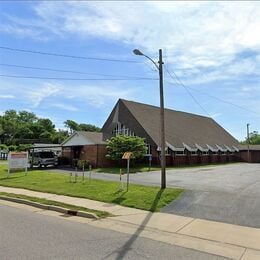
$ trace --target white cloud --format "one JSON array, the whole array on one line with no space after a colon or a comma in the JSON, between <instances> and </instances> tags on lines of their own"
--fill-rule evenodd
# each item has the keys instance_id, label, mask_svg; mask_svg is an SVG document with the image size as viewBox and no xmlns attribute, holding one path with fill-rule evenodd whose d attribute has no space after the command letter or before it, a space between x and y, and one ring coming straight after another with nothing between
<instances>
[{"instance_id":1,"label":"white cloud","mask_svg":"<svg viewBox=\"0 0 260 260\"><path fill-rule=\"evenodd\" d=\"M51 107L55 107L63 110L72 111L78 111L78 108L72 105L68 104L58 103L54 103L56 104L52 104Z\"/></svg>"},{"instance_id":2,"label":"white cloud","mask_svg":"<svg viewBox=\"0 0 260 260\"><path fill-rule=\"evenodd\" d=\"M14 99L15 98L14 95L6 94L0 94L0 99Z\"/></svg>"},{"instance_id":3,"label":"white cloud","mask_svg":"<svg viewBox=\"0 0 260 260\"><path fill-rule=\"evenodd\" d=\"M79 86L74 86L73 89L72 89L68 87L65 92L65 97L67 97L71 99L78 99L80 104L84 104L87 103L95 107L100 107L104 106L108 103L113 102L115 103L119 98L123 98L128 99L132 97L135 91L134 89L123 89L120 87L116 87L105 85L107 86L98 85L100 86L90 85L81 85Z\"/></svg>"},{"instance_id":4,"label":"white cloud","mask_svg":"<svg viewBox=\"0 0 260 260\"><path fill-rule=\"evenodd\" d=\"M146 53L156 59L158 49L162 48L166 57L164 62L172 69L176 69L181 77L185 74L188 83L204 83L222 79L236 78L238 76L259 73L260 34L258 33L260 26L260 3L255 1L235 2L223 2L219 1L211 2L199 1L193 2L185 1L181 2L145 1L112 2L106 1L79 1L56 2L45 1L31 5L35 13L35 18L24 19L8 16L10 24L0 26L13 33L22 34L39 39L43 39L55 37L73 37L78 36L82 38L94 37L123 43L140 48ZM237 55L247 50L252 50L256 52L255 57L241 60L236 60ZM205 71L208 67L212 70Z\"/></svg>"},{"instance_id":5,"label":"white cloud","mask_svg":"<svg viewBox=\"0 0 260 260\"><path fill-rule=\"evenodd\" d=\"M45 99L50 97L55 96L62 90L62 86L49 83L45 83L40 87L39 87L36 89L30 88L30 90L27 89L27 91L26 96L30 103L33 108L35 108L39 106L44 100ZM32 89L34 90L31 90Z\"/></svg>"}]
</instances>

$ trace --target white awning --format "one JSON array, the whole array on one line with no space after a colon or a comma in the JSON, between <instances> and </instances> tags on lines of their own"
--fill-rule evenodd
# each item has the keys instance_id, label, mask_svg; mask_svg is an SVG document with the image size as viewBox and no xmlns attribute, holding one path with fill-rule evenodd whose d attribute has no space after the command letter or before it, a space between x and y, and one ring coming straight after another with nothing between
<instances>
[{"instance_id":1,"label":"white awning","mask_svg":"<svg viewBox=\"0 0 260 260\"><path fill-rule=\"evenodd\" d=\"M218 152L218 149L216 149L211 146L207 144L206 145L210 151L214 152Z\"/></svg>"},{"instance_id":2,"label":"white awning","mask_svg":"<svg viewBox=\"0 0 260 260\"><path fill-rule=\"evenodd\" d=\"M221 152L226 152L227 150L227 149L220 146L216 144L216 145Z\"/></svg>"},{"instance_id":3,"label":"white awning","mask_svg":"<svg viewBox=\"0 0 260 260\"><path fill-rule=\"evenodd\" d=\"M207 147L206 149L202 147L196 143L195 144L195 145L200 151L205 152L209 151L209 150Z\"/></svg>"},{"instance_id":4,"label":"white awning","mask_svg":"<svg viewBox=\"0 0 260 260\"><path fill-rule=\"evenodd\" d=\"M183 142L184 149L185 147L188 151L192 152L196 152L198 149L196 148L192 148L188 145L184 143Z\"/></svg>"}]
</instances>

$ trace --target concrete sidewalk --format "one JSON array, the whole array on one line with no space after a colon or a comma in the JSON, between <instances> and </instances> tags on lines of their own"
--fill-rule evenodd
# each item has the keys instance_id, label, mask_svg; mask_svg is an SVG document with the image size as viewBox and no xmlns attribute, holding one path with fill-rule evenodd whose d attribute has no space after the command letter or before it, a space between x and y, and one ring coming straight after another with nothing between
<instances>
[{"instance_id":1,"label":"concrete sidewalk","mask_svg":"<svg viewBox=\"0 0 260 260\"><path fill-rule=\"evenodd\" d=\"M163 242L217 255L226 257L232 259L241 259L245 260L256 259L260 259L260 229L252 228L205 220L162 213L153 213L142 210L124 207L123 206L85 199L39 192L30 191L30 190L5 187L0 186L0 192L7 192L48 199L65 203L86 207L92 209L110 212L117 216L93 221L89 219L88 224L98 227L125 233L132 234L131 244L139 236L144 237Z\"/></svg>"}]
</instances>

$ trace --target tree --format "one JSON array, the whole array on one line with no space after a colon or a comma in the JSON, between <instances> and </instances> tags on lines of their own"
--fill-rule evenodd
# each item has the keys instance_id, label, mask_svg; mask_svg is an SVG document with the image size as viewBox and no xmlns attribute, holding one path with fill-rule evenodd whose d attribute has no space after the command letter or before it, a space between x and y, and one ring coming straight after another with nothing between
<instances>
[{"instance_id":1,"label":"tree","mask_svg":"<svg viewBox=\"0 0 260 260\"><path fill-rule=\"evenodd\" d=\"M260 144L260 133L259 135L258 131L254 131L250 133L249 134L249 141L247 137L246 139L245 137L245 140L240 143L244 144L247 144L249 142L249 144L256 145L256 144Z\"/></svg>"},{"instance_id":2,"label":"tree","mask_svg":"<svg viewBox=\"0 0 260 260\"><path fill-rule=\"evenodd\" d=\"M101 130L100 128L94 125L90 124L79 124L78 126L80 131L84 131L95 132L100 132Z\"/></svg>"},{"instance_id":3,"label":"tree","mask_svg":"<svg viewBox=\"0 0 260 260\"><path fill-rule=\"evenodd\" d=\"M94 125L90 124L81 123L79 124L76 122L72 120L66 120L64 123L65 127L69 129L71 135L74 131L83 131L96 132L100 132L101 130L100 128Z\"/></svg>"},{"instance_id":4,"label":"tree","mask_svg":"<svg viewBox=\"0 0 260 260\"><path fill-rule=\"evenodd\" d=\"M78 123L74 122L76 121L70 120L66 120L64 123L65 127L69 129L71 135L74 131L76 131L80 130L79 127Z\"/></svg>"},{"instance_id":5,"label":"tree","mask_svg":"<svg viewBox=\"0 0 260 260\"><path fill-rule=\"evenodd\" d=\"M107 150L107 157L113 160L120 160L125 152L131 152L133 153L131 157L131 158L135 159L143 157L147 152L147 147L145 143L144 138L137 137L135 136L119 135L115 137L112 137L109 141L108 139Z\"/></svg>"},{"instance_id":6,"label":"tree","mask_svg":"<svg viewBox=\"0 0 260 260\"><path fill-rule=\"evenodd\" d=\"M59 130L55 132L52 136L52 143L59 144L63 142L63 141L69 137L69 135L68 131L59 129Z\"/></svg>"}]
</instances>

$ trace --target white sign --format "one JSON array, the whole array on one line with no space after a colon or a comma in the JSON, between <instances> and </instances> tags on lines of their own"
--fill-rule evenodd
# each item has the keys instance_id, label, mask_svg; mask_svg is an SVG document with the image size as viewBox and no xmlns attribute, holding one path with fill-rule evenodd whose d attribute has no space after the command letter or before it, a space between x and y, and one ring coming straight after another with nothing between
<instances>
[{"instance_id":1,"label":"white sign","mask_svg":"<svg viewBox=\"0 0 260 260\"><path fill-rule=\"evenodd\" d=\"M11 169L20 169L25 168L25 172L27 173L28 161L28 152L10 152L8 155L8 174L9 174Z\"/></svg>"}]
</instances>

